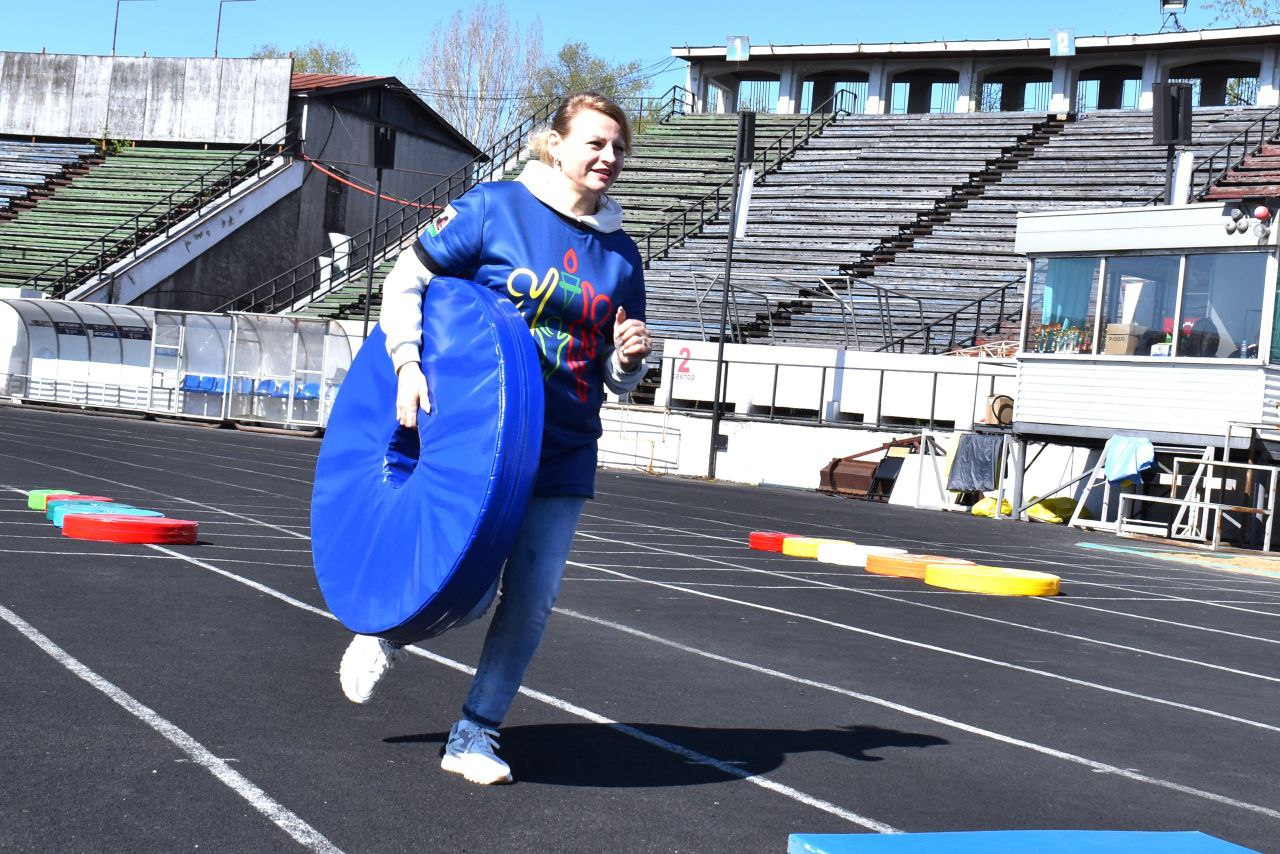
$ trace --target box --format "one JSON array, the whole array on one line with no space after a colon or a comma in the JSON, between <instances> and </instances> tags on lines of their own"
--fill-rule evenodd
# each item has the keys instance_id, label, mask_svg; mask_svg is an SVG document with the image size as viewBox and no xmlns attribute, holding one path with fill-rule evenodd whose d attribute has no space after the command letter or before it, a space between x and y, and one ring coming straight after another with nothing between
<instances>
[{"instance_id":1,"label":"box","mask_svg":"<svg viewBox=\"0 0 1280 854\"><path fill-rule=\"evenodd\" d=\"M1112 323L1107 325L1103 353L1111 355L1131 355L1137 352L1139 339L1147 330L1139 324L1128 324Z\"/></svg>"}]
</instances>

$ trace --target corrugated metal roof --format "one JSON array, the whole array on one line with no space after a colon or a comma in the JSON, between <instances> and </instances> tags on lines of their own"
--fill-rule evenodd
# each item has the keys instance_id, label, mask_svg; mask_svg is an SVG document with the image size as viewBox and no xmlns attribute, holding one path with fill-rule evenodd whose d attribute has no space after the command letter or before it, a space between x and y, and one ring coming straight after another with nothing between
<instances>
[{"instance_id":1,"label":"corrugated metal roof","mask_svg":"<svg viewBox=\"0 0 1280 854\"><path fill-rule=\"evenodd\" d=\"M355 85L370 83L394 79L389 77L379 76L366 76L310 73L293 73L290 89L294 93L347 87Z\"/></svg>"}]
</instances>

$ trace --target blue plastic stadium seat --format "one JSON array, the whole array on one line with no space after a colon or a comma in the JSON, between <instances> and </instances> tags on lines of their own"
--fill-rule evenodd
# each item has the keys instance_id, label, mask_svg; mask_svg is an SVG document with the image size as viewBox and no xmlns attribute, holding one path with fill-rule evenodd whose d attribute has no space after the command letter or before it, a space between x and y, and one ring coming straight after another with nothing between
<instances>
[{"instance_id":1,"label":"blue plastic stadium seat","mask_svg":"<svg viewBox=\"0 0 1280 854\"><path fill-rule=\"evenodd\" d=\"M226 393L226 378L222 376L213 377L213 393L221 395Z\"/></svg>"},{"instance_id":2,"label":"blue plastic stadium seat","mask_svg":"<svg viewBox=\"0 0 1280 854\"><path fill-rule=\"evenodd\" d=\"M277 392L279 384L274 380L270 379L266 379L257 381L254 392L257 396L277 396Z\"/></svg>"},{"instance_id":3,"label":"blue plastic stadium seat","mask_svg":"<svg viewBox=\"0 0 1280 854\"><path fill-rule=\"evenodd\" d=\"M216 378L211 376L203 376L198 379L200 379L199 390L205 393L211 393L215 391Z\"/></svg>"},{"instance_id":4,"label":"blue plastic stadium seat","mask_svg":"<svg viewBox=\"0 0 1280 854\"><path fill-rule=\"evenodd\" d=\"M292 385L290 381L283 381L278 383L276 389L269 395L273 398L280 399L286 399L290 396Z\"/></svg>"},{"instance_id":5,"label":"blue plastic stadium seat","mask_svg":"<svg viewBox=\"0 0 1280 854\"><path fill-rule=\"evenodd\" d=\"M180 385L180 390L186 392L200 392L201 376L191 374L187 374L182 377Z\"/></svg>"},{"instance_id":6,"label":"blue plastic stadium seat","mask_svg":"<svg viewBox=\"0 0 1280 854\"><path fill-rule=\"evenodd\" d=\"M318 382L302 384L295 395L295 399L300 400L318 400L321 386Z\"/></svg>"}]
</instances>

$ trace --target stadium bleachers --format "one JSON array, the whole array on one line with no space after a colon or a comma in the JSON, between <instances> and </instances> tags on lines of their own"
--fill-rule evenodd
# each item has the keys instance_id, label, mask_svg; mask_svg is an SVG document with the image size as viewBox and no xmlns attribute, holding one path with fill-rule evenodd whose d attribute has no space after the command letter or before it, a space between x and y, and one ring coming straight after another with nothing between
<instances>
[{"instance_id":1,"label":"stadium bleachers","mask_svg":"<svg viewBox=\"0 0 1280 854\"><path fill-rule=\"evenodd\" d=\"M105 250L122 242L130 246L138 230L144 231L172 209L171 201L179 204L194 200L200 193L199 178L228 158L228 150L149 146L127 148L106 154L101 163L48 192L47 197L0 224L0 286L15 286L47 273L50 279L67 270L88 269ZM46 289L43 281L36 281L30 286ZM217 189L216 182L211 181L205 192ZM181 198L168 198L177 190Z\"/></svg>"},{"instance_id":2,"label":"stadium bleachers","mask_svg":"<svg viewBox=\"0 0 1280 854\"><path fill-rule=\"evenodd\" d=\"M0 139L0 221L11 219L19 212L27 209L38 200L47 197L50 191L85 173L95 163L100 161L97 148L90 144L37 142Z\"/></svg>"},{"instance_id":3,"label":"stadium bleachers","mask_svg":"<svg viewBox=\"0 0 1280 854\"><path fill-rule=\"evenodd\" d=\"M851 116L826 130L780 171L753 189L748 236L734 245L734 281L752 280L780 308L778 315L738 329L739 337L831 346L871 347L885 337L861 332L872 317L879 326L886 308L918 314L916 303L879 288L855 287L843 303L825 295L820 282L842 280L844 271L863 267L903 244L938 210L981 194L985 186L1042 146L1061 129L1061 124L1030 113ZM649 286L676 288L675 281L710 280L723 270L726 224L722 221L650 265ZM661 330L668 320L687 327L689 314L681 311L666 319L660 310L654 319ZM853 313L863 321L850 329Z\"/></svg>"},{"instance_id":4,"label":"stadium bleachers","mask_svg":"<svg viewBox=\"0 0 1280 854\"><path fill-rule=\"evenodd\" d=\"M1098 111L1064 123L1032 113L997 113L853 116L843 118L812 139L784 167L753 187L749 236L735 243L733 296L729 318L735 340L874 349L898 344L908 351L966 341L983 325L994 338L1012 329L998 317L1018 310L1024 260L1012 251L1017 212L1148 203L1163 189L1167 149L1151 144L1151 113L1135 111ZM734 116L681 116L639 132L627 172L613 193L627 212L628 231L635 238L701 196L731 173ZM713 337L717 334L727 215L651 260L648 272L649 320L659 337ZM1231 139L1266 111L1247 108L1197 109L1193 134L1195 155L1203 156ZM347 285L304 308L305 315L357 318L363 314L364 271ZM795 117L764 116L756 138L758 149ZM375 274L373 313L376 317L379 286L389 264ZM900 342L930 323L937 327Z\"/></svg>"},{"instance_id":5,"label":"stadium bleachers","mask_svg":"<svg viewBox=\"0 0 1280 854\"><path fill-rule=\"evenodd\" d=\"M1133 111L1093 112L1068 125L1014 169L986 187L980 196L960 202L929 231L888 262L875 266L873 274L857 281L866 286L888 288L929 301L926 322L933 321L1021 275L1026 260L1013 252L1017 212L1026 211L1146 204L1163 191L1168 149L1151 144L1152 114ZM1198 157L1217 149L1266 111L1246 109L1203 109L1196 111L1193 127L1193 150Z\"/></svg>"},{"instance_id":6,"label":"stadium bleachers","mask_svg":"<svg viewBox=\"0 0 1280 854\"><path fill-rule=\"evenodd\" d=\"M638 239L646 232L692 202L708 193L731 176L737 123L736 115L678 115L663 123L648 123L637 127L633 140L633 152L627 159L624 180L618 183L611 194L625 209L627 232ZM300 310L300 314L344 319L364 316L365 271L360 271L347 282L324 294ZM798 121L798 116L761 116L757 126L756 149L762 150ZM376 269L372 312L375 317L380 304L380 284L393 263L387 260ZM513 179L520 170L508 171L504 178Z\"/></svg>"}]
</instances>

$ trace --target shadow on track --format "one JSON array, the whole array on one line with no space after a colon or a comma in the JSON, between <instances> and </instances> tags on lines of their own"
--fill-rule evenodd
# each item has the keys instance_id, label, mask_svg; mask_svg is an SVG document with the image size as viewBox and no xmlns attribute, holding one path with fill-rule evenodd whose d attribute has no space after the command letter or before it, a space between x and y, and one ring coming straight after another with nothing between
<instances>
[{"instance_id":1,"label":"shadow on track","mask_svg":"<svg viewBox=\"0 0 1280 854\"><path fill-rule=\"evenodd\" d=\"M603 787L665 787L727 782L739 777L646 743L606 725L583 723L508 727L502 730L500 753L512 766L518 781L566 786ZM764 774L779 768L789 754L828 753L855 761L878 762L886 758L869 752L887 748L920 748L950 744L939 736L861 725L831 729L793 730L732 728L722 729L650 724L623 724L637 730L732 765L747 774ZM388 737L387 744L444 744L446 732Z\"/></svg>"}]
</instances>

